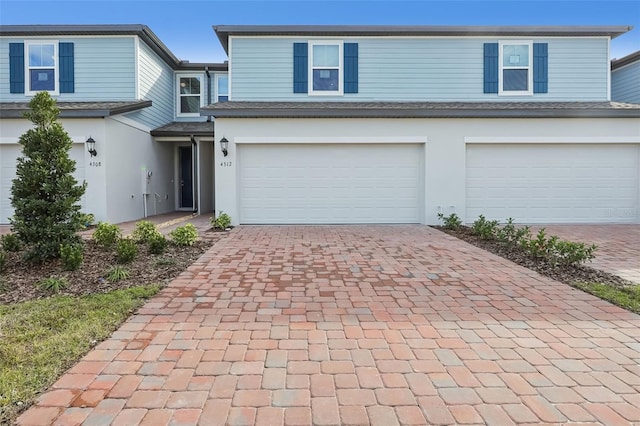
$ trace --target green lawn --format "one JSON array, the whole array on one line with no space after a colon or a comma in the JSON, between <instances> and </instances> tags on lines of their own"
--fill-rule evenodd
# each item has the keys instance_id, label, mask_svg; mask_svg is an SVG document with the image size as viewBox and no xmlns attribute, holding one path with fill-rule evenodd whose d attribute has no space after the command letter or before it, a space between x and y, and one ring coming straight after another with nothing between
<instances>
[{"instance_id":1,"label":"green lawn","mask_svg":"<svg viewBox=\"0 0 640 426\"><path fill-rule=\"evenodd\" d=\"M577 282L573 284L578 288L582 290L630 311L636 313L640 314L640 285L632 285L624 287L619 287L597 283L589 283Z\"/></svg>"},{"instance_id":2,"label":"green lawn","mask_svg":"<svg viewBox=\"0 0 640 426\"><path fill-rule=\"evenodd\" d=\"M159 291L159 286L151 285L80 297L59 296L0 307L0 381L0 424L10 423L23 406L28 406L39 393L51 385L65 371L73 365L98 342L106 338L137 308L143 304L145 300Z\"/></svg>"}]
</instances>

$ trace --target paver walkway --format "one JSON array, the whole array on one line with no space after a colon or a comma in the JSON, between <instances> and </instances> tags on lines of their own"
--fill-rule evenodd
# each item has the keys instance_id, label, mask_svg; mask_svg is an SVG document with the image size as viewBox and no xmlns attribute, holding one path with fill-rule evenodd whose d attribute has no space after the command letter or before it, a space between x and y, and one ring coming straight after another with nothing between
<instances>
[{"instance_id":1,"label":"paver walkway","mask_svg":"<svg viewBox=\"0 0 640 426\"><path fill-rule=\"evenodd\" d=\"M556 235L563 239L597 245L596 258L587 265L622 277L640 285L640 225L634 224L577 225L571 224L532 226L532 231L536 232L543 226L548 235Z\"/></svg>"},{"instance_id":2,"label":"paver walkway","mask_svg":"<svg viewBox=\"0 0 640 426\"><path fill-rule=\"evenodd\" d=\"M215 244L205 255L67 373L19 419L19 424L154 425L172 424L373 425L414 424L526 424L580 422L627 424L640 423L640 317L429 228L419 226L239 227Z\"/></svg>"}]
</instances>

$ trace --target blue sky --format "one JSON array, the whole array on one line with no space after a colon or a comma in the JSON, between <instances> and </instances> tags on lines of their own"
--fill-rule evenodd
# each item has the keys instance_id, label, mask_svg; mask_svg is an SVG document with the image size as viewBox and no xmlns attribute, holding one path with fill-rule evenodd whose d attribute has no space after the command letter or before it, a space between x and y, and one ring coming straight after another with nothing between
<instances>
[{"instance_id":1,"label":"blue sky","mask_svg":"<svg viewBox=\"0 0 640 426\"><path fill-rule=\"evenodd\" d=\"M222 62L227 58L212 30L212 25L227 24L324 24L437 25L632 25L634 30L612 41L611 58L620 57L640 49L640 0L603 0L597 1L555 0L499 0L495 1L467 0L287 0L280 1L262 0L88 0L76 1L0 0L0 24L146 24L172 51L177 57L194 62Z\"/></svg>"}]
</instances>

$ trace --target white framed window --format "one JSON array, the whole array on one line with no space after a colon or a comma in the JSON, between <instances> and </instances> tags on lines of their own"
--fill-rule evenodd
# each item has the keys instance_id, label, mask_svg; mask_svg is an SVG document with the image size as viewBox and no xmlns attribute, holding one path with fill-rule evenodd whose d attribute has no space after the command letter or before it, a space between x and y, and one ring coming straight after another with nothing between
<instances>
[{"instance_id":1,"label":"white framed window","mask_svg":"<svg viewBox=\"0 0 640 426\"><path fill-rule=\"evenodd\" d=\"M216 102L225 102L229 100L229 91L228 82L229 82L227 74L215 74Z\"/></svg>"},{"instance_id":2,"label":"white framed window","mask_svg":"<svg viewBox=\"0 0 640 426\"><path fill-rule=\"evenodd\" d=\"M58 77L58 41L47 40L47 41L34 40L25 42L25 69L26 95L33 95L41 91L46 91L55 95L59 94Z\"/></svg>"},{"instance_id":3,"label":"white framed window","mask_svg":"<svg viewBox=\"0 0 640 426\"><path fill-rule=\"evenodd\" d=\"M343 45L342 41L326 41L311 41L308 43L309 49L309 89L308 91L309 95L343 95Z\"/></svg>"},{"instance_id":4,"label":"white framed window","mask_svg":"<svg viewBox=\"0 0 640 426\"><path fill-rule=\"evenodd\" d=\"M203 79L203 75L199 74L177 74L176 76L178 100L177 101L177 116L186 117L200 117L200 107L204 106Z\"/></svg>"},{"instance_id":5,"label":"white framed window","mask_svg":"<svg viewBox=\"0 0 640 426\"><path fill-rule=\"evenodd\" d=\"M499 41L499 95L533 95L533 41L513 40L515 41Z\"/></svg>"}]
</instances>

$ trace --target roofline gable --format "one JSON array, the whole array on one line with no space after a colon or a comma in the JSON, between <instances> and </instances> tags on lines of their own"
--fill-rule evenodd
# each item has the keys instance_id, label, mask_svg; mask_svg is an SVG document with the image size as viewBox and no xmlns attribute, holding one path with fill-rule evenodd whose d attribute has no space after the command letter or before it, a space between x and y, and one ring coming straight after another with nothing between
<instances>
[{"instance_id":1,"label":"roofline gable","mask_svg":"<svg viewBox=\"0 0 640 426\"><path fill-rule=\"evenodd\" d=\"M119 35L128 35L137 36L142 40L164 61L175 70L206 70L204 69L225 71L229 68L227 63L192 63L177 58L171 51L157 36L148 26L140 24L101 24L99 25L0 25L0 37L25 36L79 36L94 35L98 36Z\"/></svg>"},{"instance_id":2,"label":"roofline gable","mask_svg":"<svg viewBox=\"0 0 640 426\"><path fill-rule=\"evenodd\" d=\"M640 50L637 51L618 59L611 60L611 67L612 71L620 68L627 65L640 61Z\"/></svg>"},{"instance_id":3,"label":"roofline gable","mask_svg":"<svg viewBox=\"0 0 640 426\"><path fill-rule=\"evenodd\" d=\"M286 35L297 36L429 36L564 36L606 36L614 38L629 31L634 28L628 25L592 26L437 26L367 25L218 25L213 28L224 49L228 54L228 42L229 36L257 36L261 35L266 36Z\"/></svg>"}]
</instances>

